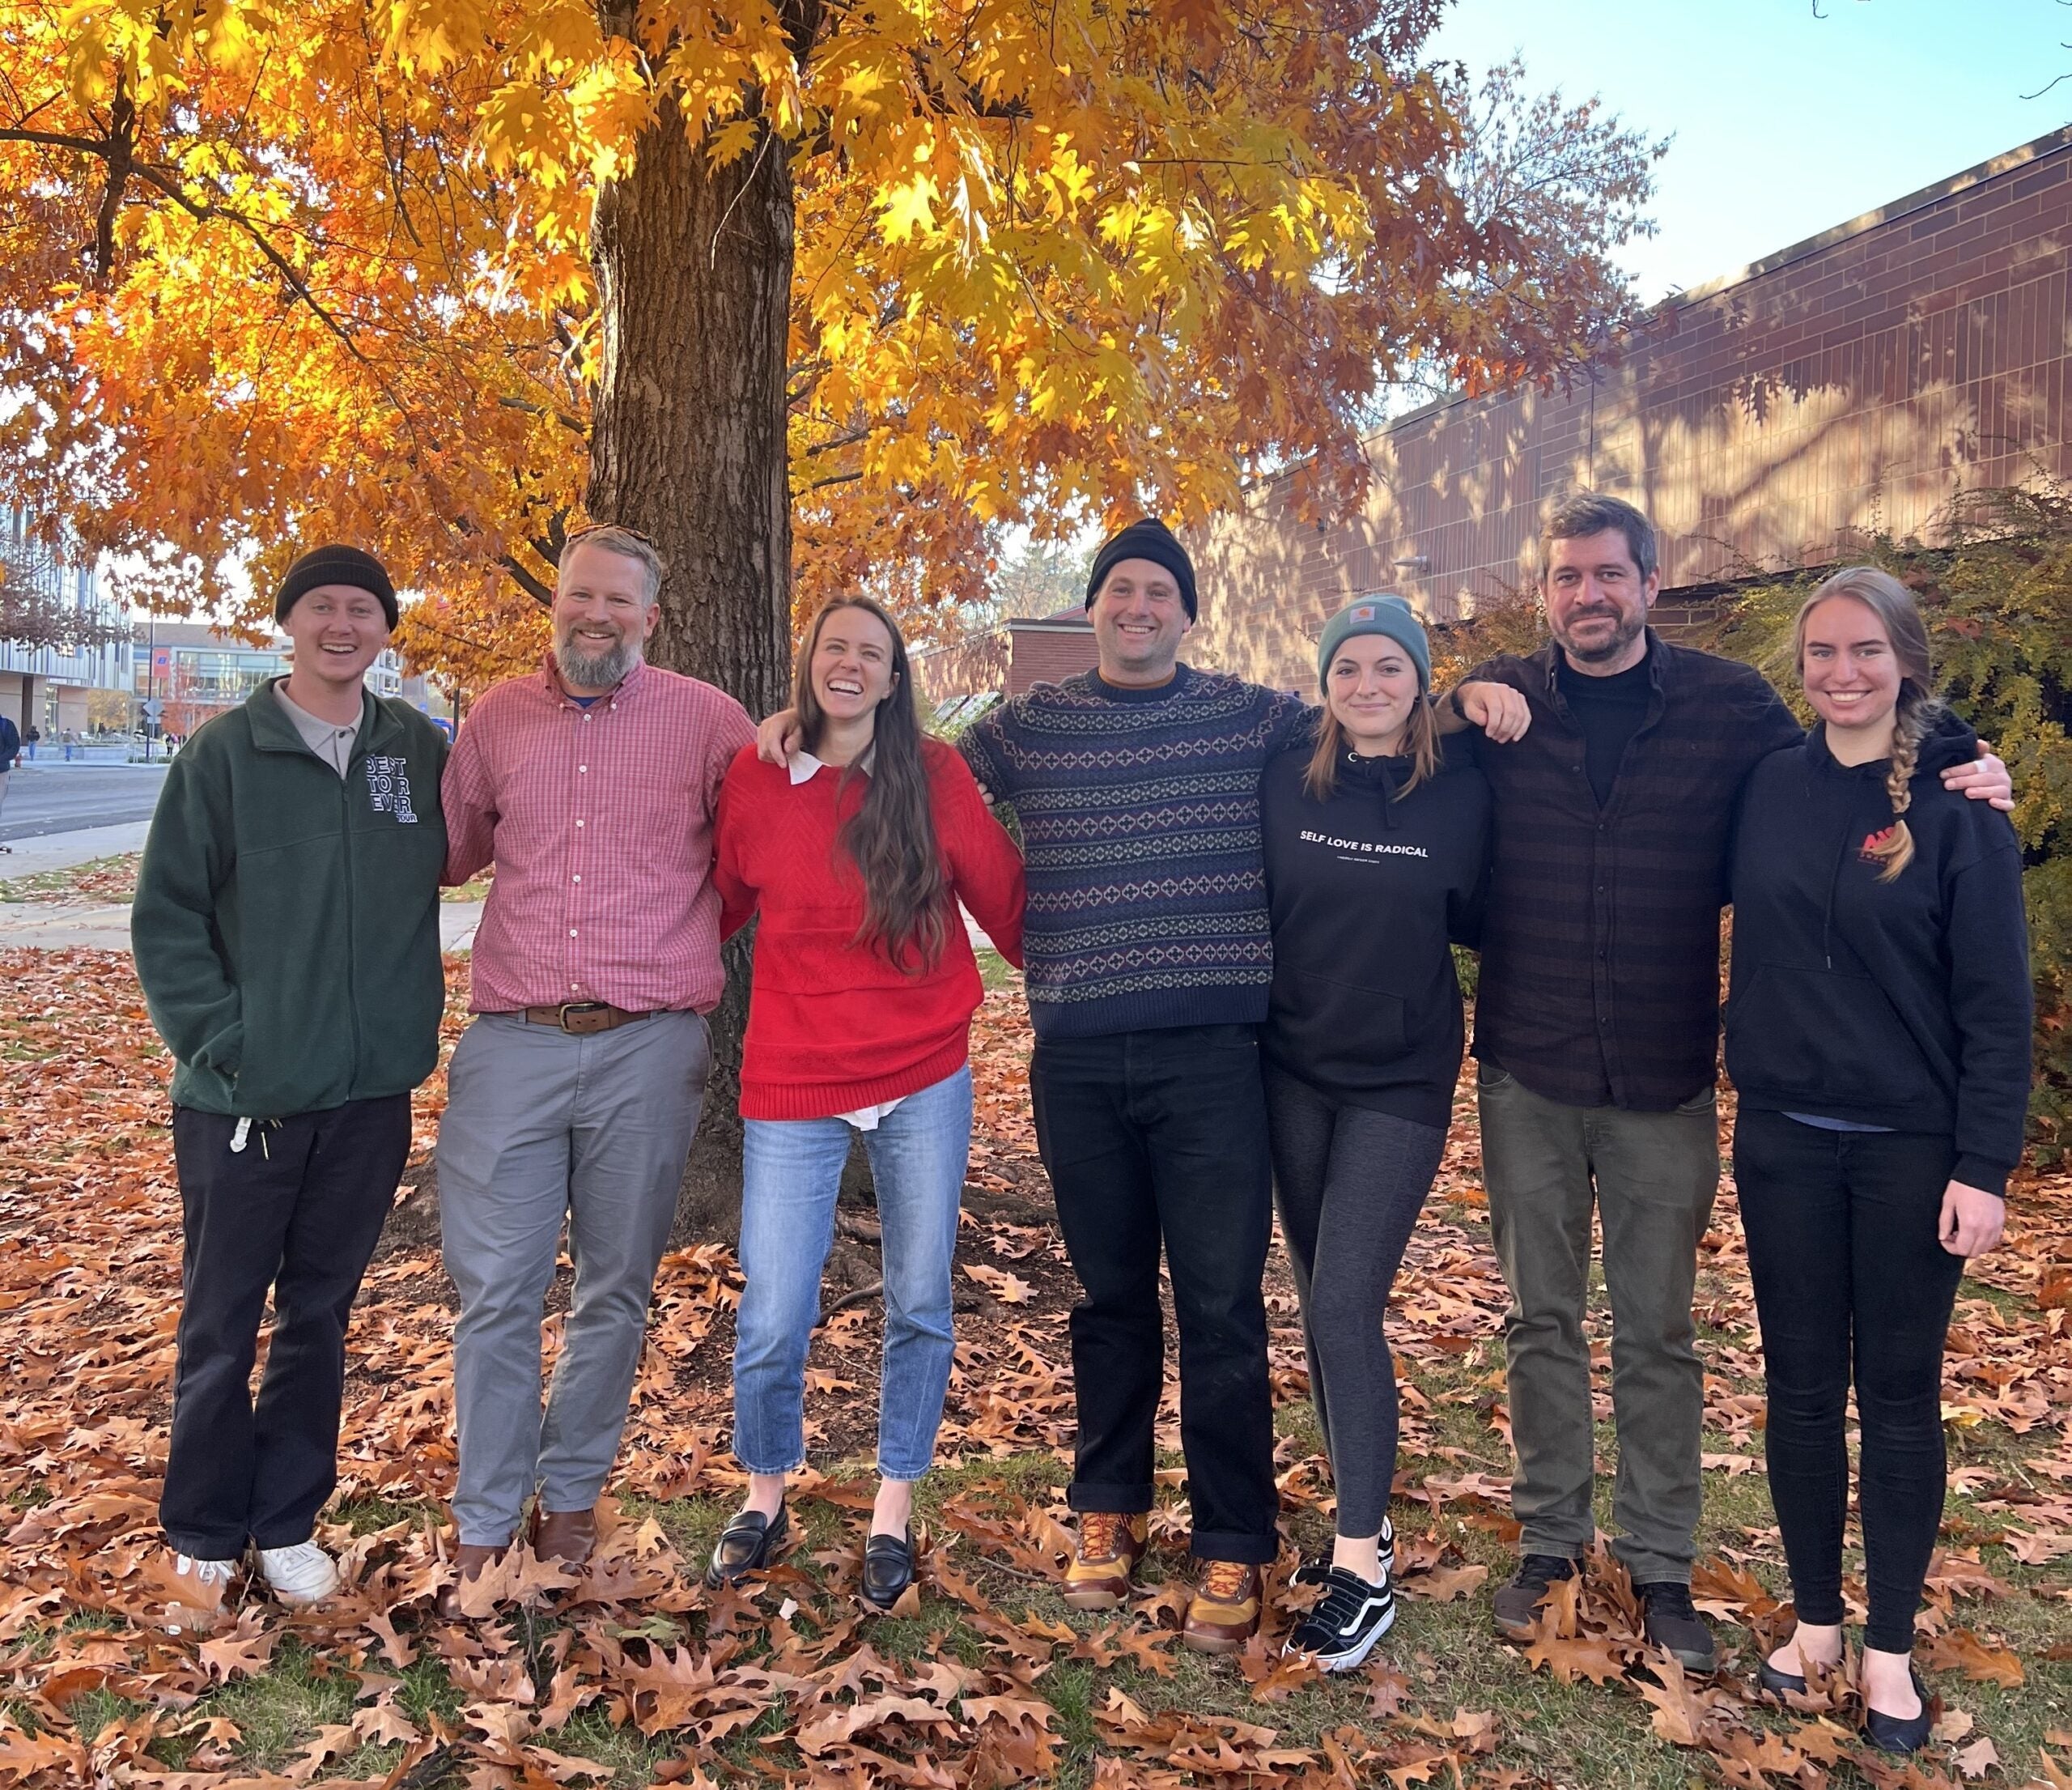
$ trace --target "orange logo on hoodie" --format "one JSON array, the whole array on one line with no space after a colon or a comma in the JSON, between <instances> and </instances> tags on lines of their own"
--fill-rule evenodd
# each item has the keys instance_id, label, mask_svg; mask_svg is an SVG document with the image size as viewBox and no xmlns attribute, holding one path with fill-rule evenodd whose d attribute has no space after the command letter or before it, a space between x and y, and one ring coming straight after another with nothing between
<instances>
[{"instance_id":1,"label":"orange logo on hoodie","mask_svg":"<svg viewBox=\"0 0 2072 1790\"><path fill-rule=\"evenodd\" d=\"M1882 862L1880 850L1892 837L1896 829L1892 826L1868 835L1859 850L1859 861L1872 863Z\"/></svg>"}]
</instances>

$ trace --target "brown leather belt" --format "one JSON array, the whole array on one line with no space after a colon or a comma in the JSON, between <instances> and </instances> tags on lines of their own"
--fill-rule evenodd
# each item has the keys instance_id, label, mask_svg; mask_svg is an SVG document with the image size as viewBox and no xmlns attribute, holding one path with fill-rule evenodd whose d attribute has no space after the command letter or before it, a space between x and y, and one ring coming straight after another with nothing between
<instances>
[{"instance_id":1,"label":"brown leather belt","mask_svg":"<svg viewBox=\"0 0 2072 1790\"><path fill-rule=\"evenodd\" d=\"M628 1011L603 1002L567 1002L558 1006L529 1007L524 1011L528 1023L555 1027L572 1035L588 1035L614 1029L625 1024L651 1017L651 1013Z\"/></svg>"}]
</instances>

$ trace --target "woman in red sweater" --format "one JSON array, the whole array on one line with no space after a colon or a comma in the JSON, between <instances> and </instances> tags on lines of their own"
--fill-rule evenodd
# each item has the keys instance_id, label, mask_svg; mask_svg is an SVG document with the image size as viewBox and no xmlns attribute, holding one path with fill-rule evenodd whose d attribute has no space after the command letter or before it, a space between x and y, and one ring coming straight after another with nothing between
<instances>
[{"instance_id":1,"label":"woman in red sweater","mask_svg":"<svg viewBox=\"0 0 2072 1790\"><path fill-rule=\"evenodd\" d=\"M737 1458L750 1473L748 1501L719 1538L707 1578L716 1585L766 1565L788 1538L785 1480L804 1463L803 1376L843 1170L857 1131L866 1140L881 1223L885 1309L876 1501L866 1545L862 1591L869 1603L889 1609L911 1583L912 1488L930 1465L953 1358L951 1269L973 1114L968 1027L983 989L957 904L966 906L1004 956L1020 966L1024 893L1022 861L956 750L922 733L904 643L888 613L868 598L841 596L819 610L800 648L793 691L805 748L788 766L762 763L750 746L732 762L719 797L714 881L724 901L724 933L760 914L739 1107L745 1123L741 1299L733 1367Z\"/></svg>"}]
</instances>

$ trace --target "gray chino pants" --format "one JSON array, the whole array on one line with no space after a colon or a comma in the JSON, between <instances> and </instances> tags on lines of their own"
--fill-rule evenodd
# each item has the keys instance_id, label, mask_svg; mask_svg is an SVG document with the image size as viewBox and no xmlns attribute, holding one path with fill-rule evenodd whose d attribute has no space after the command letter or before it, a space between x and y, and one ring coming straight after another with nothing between
<instances>
[{"instance_id":1,"label":"gray chino pants","mask_svg":"<svg viewBox=\"0 0 2072 1790\"><path fill-rule=\"evenodd\" d=\"M1700 1443L1705 1397L1692 1312L1698 1244L1709 1222L1720 1167L1712 1089L1671 1113L1567 1106L1539 1095L1487 1062L1478 1074L1478 1099L1493 1244L1514 1300L1505 1318L1509 1400L1518 1467L1513 1495L1523 1553L1580 1558L1593 1538L1594 1431L1588 1342L1585 1334L1594 1204L1603 1228L1604 1278L1613 1318L1612 1397L1619 1448L1612 1516L1621 1533L1612 1546L1637 1583L1688 1582L1701 1506Z\"/></svg>"},{"instance_id":2,"label":"gray chino pants","mask_svg":"<svg viewBox=\"0 0 2072 1790\"><path fill-rule=\"evenodd\" d=\"M697 1013L670 1012L584 1036L507 1014L482 1015L453 1052L436 1157L444 1262L462 1299L454 1346L459 1465L454 1509L462 1543L501 1546L516 1536L525 1499L537 1490L542 1510L571 1512L596 1503L618 1450L641 1350L653 1282L670 1227L711 1064L706 1024ZM541 1413L541 1322L566 1220L576 1281L553 1383Z\"/></svg>"}]
</instances>

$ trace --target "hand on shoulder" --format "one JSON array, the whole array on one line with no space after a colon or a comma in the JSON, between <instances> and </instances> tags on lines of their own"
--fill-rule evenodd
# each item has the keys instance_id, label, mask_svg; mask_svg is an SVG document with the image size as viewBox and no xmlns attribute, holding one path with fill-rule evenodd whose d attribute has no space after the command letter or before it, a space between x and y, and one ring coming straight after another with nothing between
<instances>
[{"instance_id":1,"label":"hand on shoulder","mask_svg":"<svg viewBox=\"0 0 2072 1790\"><path fill-rule=\"evenodd\" d=\"M2010 774L2006 763L1981 740L1976 759L1946 767L1941 774L1944 787L1975 801L1985 801L1999 811L2010 811L2015 804Z\"/></svg>"}]
</instances>

